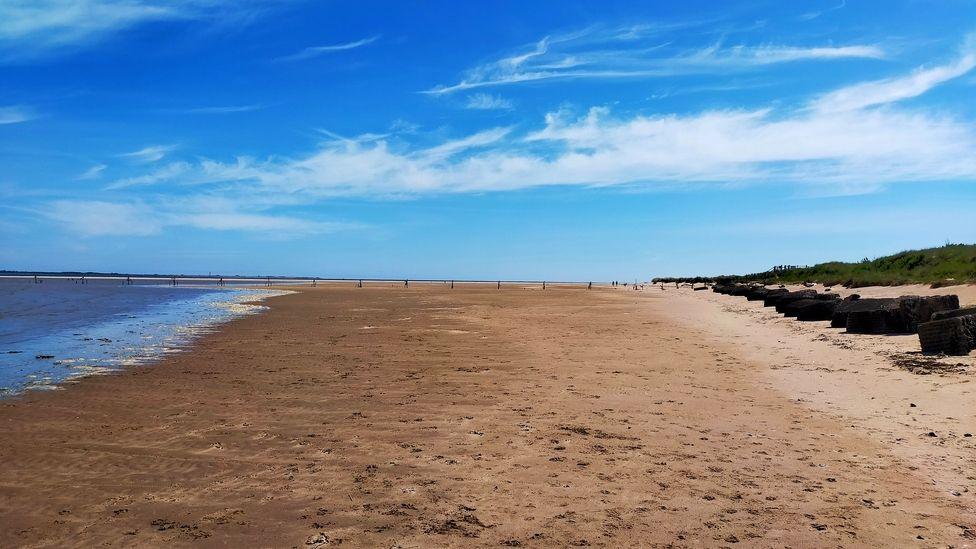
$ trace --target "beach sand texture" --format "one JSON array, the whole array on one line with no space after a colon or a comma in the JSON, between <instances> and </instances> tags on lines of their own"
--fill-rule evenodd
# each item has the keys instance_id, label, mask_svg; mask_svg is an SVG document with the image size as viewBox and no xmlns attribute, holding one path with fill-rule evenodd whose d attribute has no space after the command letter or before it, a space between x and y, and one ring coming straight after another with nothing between
<instances>
[{"instance_id":1,"label":"beach sand texture","mask_svg":"<svg viewBox=\"0 0 976 549\"><path fill-rule=\"evenodd\" d=\"M416 285L406 288L377 284L360 289L336 283L268 300L269 312L236 320L158 365L83 380L60 391L37 392L0 402L0 547L182 546L281 547L571 546L976 547L976 436L976 401L973 396L974 357L952 357L938 373L919 375L916 336L850 336L819 323L788 321L757 303L709 292L570 288ZM971 287L921 291L889 288L858 290L861 294L960 293L964 303L976 302Z\"/></svg>"}]
</instances>

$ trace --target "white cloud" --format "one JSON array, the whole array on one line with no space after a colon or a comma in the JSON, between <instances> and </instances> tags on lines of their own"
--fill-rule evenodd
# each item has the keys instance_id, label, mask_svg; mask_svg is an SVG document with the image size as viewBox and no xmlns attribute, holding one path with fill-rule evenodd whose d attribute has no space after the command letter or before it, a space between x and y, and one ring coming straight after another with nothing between
<instances>
[{"instance_id":1,"label":"white cloud","mask_svg":"<svg viewBox=\"0 0 976 549\"><path fill-rule=\"evenodd\" d=\"M271 238L283 238L327 233L360 228L357 224L315 221L286 216L241 211L228 204L226 200L197 200L160 201L154 205L143 202L117 202L78 200L61 200L48 203L42 214L57 222L70 232L86 237L109 236L147 236L157 234L169 227L189 227L206 230L257 232Z\"/></svg>"},{"instance_id":2,"label":"white cloud","mask_svg":"<svg viewBox=\"0 0 976 549\"><path fill-rule=\"evenodd\" d=\"M144 236L159 233L163 226L149 208L140 203L116 203L100 201L62 200L48 204L43 215L61 224L71 232L87 236L117 235Z\"/></svg>"},{"instance_id":3,"label":"white cloud","mask_svg":"<svg viewBox=\"0 0 976 549\"><path fill-rule=\"evenodd\" d=\"M542 127L521 135L513 135L511 128L496 128L422 148L405 148L380 136L370 140L348 139L331 141L305 157L260 161L240 157L233 165L207 159L193 168L195 182L238 186L250 192L296 196L312 201L324 196L347 195L370 196L495 191L546 185L576 185L599 186L633 184L668 185L694 183L797 183L830 188L830 192L856 193L874 190L893 182L970 181L976 178L976 127L964 120L920 110L863 108L877 103L871 100L858 109L781 109L717 110L686 114L616 117L606 108L595 108L579 118L563 111L548 114Z\"/></svg>"},{"instance_id":4,"label":"white cloud","mask_svg":"<svg viewBox=\"0 0 976 549\"><path fill-rule=\"evenodd\" d=\"M695 61L703 66L710 65L731 67L738 66L747 67L806 60L827 60L847 58L857 58L880 59L885 57L885 52L878 45L853 45L855 46L825 47L752 46L735 46L723 49L718 47L710 48L684 58L677 58L678 63Z\"/></svg>"},{"instance_id":5,"label":"white cloud","mask_svg":"<svg viewBox=\"0 0 976 549\"><path fill-rule=\"evenodd\" d=\"M364 133L351 137L347 137L327 129L319 128L315 130L326 137L327 141L336 142L351 142L366 143L381 140L387 138L392 134L389 133L384 133L380 134L376 133Z\"/></svg>"},{"instance_id":6,"label":"white cloud","mask_svg":"<svg viewBox=\"0 0 976 549\"><path fill-rule=\"evenodd\" d=\"M798 19L803 21L807 21L815 19L827 13L842 9L846 6L846 0L841 0L839 4L824 10L807 12L799 16Z\"/></svg>"},{"instance_id":7,"label":"white cloud","mask_svg":"<svg viewBox=\"0 0 976 549\"><path fill-rule=\"evenodd\" d=\"M25 40L34 39L53 42L72 42L97 33L113 30L139 21L174 17L179 14L178 7L170 7L160 3L123 0L7 0L0 7L0 40Z\"/></svg>"},{"instance_id":8,"label":"white cloud","mask_svg":"<svg viewBox=\"0 0 976 549\"><path fill-rule=\"evenodd\" d=\"M98 164L91 167L77 177L76 179L81 180L93 180L99 178L104 170L108 167L103 164Z\"/></svg>"},{"instance_id":9,"label":"white cloud","mask_svg":"<svg viewBox=\"0 0 976 549\"><path fill-rule=\"evenodd\" d=\"M248 112L264 109L266 106L259 104L249 104L247 105L218 106L193 108L177 111L186 114L230 114Z\"/></svg>"},{"instance_id":10,"label":"white cloud","mask_svg":"<svg viewBox=\"0 0 976 549\"><path fill-rule=\"evenodd\" d=\"M950 64L928 68L921 68L906 76L862 83L839 89L824 95L813 102L811 108L824 112L841 112L894 102L919 96L936 86L964 75L976 68L976 37L971 36L966 42L961 55Z\"/></svg>"},{"instance_id":11,"label":"white cloud","mask_svg":"<svg viewBox=\"0 0 976 549\"><path fill-rule=\"evenodd\" d=\"M230 212L220 212L216 213L201 213L177 216L175 220L180 224L184 224L202 229L215 230L228 230L279 233L290 235L299 235L329 233L349 228L351 226L343 223L319 222L306 220L292 217Z\"/></svg>"},{"instance_id":12,"label":"white cloud","mask_svg":"<svg viewBox=\"0 0 976 549\"><path fill-rule=\"evenodd\" d=\"M172 151L179 147L176 145L153 145L131 152L118 155L124 158L132 159L139 162L150 163L159 161Z\"/></svg>"},{"instance_id":13,"label":"white cloud","mask_svg":"<svg viewBox=\"0 0 976 549\"><path fill-rule=\"evenodd\" d=\"M329 225L267 213L283 206L314 204L333 196L394 197L509 190L550 185L604 186L621 185L663 186L752 183L804 185L800 188L850 193L871 191L893 182L976 181L976 127L969 121L917 108L868 108L879 103L872 101L842 109L790 107L712 110L679 114L618 115L605 108L593 108L581 115L566 111L553 112L530 131L499 127L445 140L439 130L431 134L410 134L413 145L401 134L366 134L349 138L323 131L329 138L308 154L260 159L240 157L229 162L203 158L193 162L176 162L110 184L111 189L166 183L191 186L202 201L167 202L157 197L157 211L165 213L162 224L231 230L284 231L300 234L330 230Z\"/></svg>"},{"instance_id":14,"label":"white cloud","mask_svg":"<svg viewBox=\"0 0 976 549\"><path fill-rule=\"evenodd\" d=\"M808 60L812 61L848 58L882 58L886 53L877 45L797 47L770 45L747 46L739 45L726 47L718 44L703 48L679 49L668 41L648 46L645 40L634 40L634 26L627 29L590 29L567 35L546 37L519 53L477 66L467 71L463 79L456 84L437 86L422 93L437 95L492 86L561 79L602 79L667 77L676 75L720 73L749 70L768 65ZM656 31L644 29L640 34L643 39Z\"/></svg>"},{"instance_id":15,"label":"white cloud","mask_svg":"<svg viewBox=\"0 0 976 549\"><path fill-rule=\"evenodd\" d=\"M84 46L126 29L146 22L185 19L210 19L223 23L234 20L243 22L269 0L252 0L233 2L226 0L4 0L0 5L0 60L21 59Z\"/></svg>"},{"instance_id":16,"label":"white cloud","mask_svg":"<svg viewBox=\"0 0 976 549\"><path fill-rule=\"evenodd\" d=\"M417 154L417 158L422 158L424 162L428 162L445 159L452 156L472 149L484 147L498 143L510 133L510 128L491 128L460 139L450 140L438 145L423 150Z\"/></svg>"},{"instance_id":17,"label":"white cloud","mask_svg":"<svg viewBox=\"0 0 976 549\"><path fill-rule=\"evenodd\" d=\"M421 126L421 125L401 118L393 121L390 125L390 131L395 133L412 134L417 133Z\"/></svg>"},{"instance_id":18,"label":"white cloud","mask_svg":"<svg viewBox=\"0 0 976 549\"><path fill-rule=\"evenodd\" d=\"M307 59L319 56L323 54L350 50L359 48L376 42L381 37L377 36L373 36L351 42L329 45L308 47L297 53L290 55L281 57L276 60L281 61L294 61Z\"/></svg>"},{"instance_id":19,"label":"white cloud","mask_svg":"<svg viewBox=\"0 0 976 549\"><path fill-rule=\"evenodd\" d=\"M14 105L10 106L0 107L0 125L12 124L24 122L32 120L38 117L37 113L30 107L19 105Z\"/></svg>"},{"instance_id":20,"label":"white cloud","mask_svg":"<svg viewBox=\"0 0 976 549\"><path fill-rule=\"evenodd\" d=\"M475 110L504 110L512 108L512 102L502 97L495 95L483 93L479 93L468 96L465 108Z\"/></svg>"},{"instance_id":21,"label":"white cloud","mask_svg":"<svg viewBox=\"0 0 976 549\"><path fill-rule=\"evenodd\" d=\"M170 181L177 177L185 175L191 172L191 165L185 162L173 162L149 173L137 176L119 179L106 186L106 190L114 190L132 187L147 186L166 181Z\"/></svg>"},{"instance_id":22,"label":"white cloud","mask_svg":"<svg viewBox=\"0 0 976 549\"><path fill-rule=\"evenodd\" d=\"M970 124L923 113L867 110L830 113L803 111L780 115L771 110L710 111L686 115L614 117L605 109L594 109L578 119L563 113L551 113L542 127L523 136L513 136L508 128L498 128L422 149L402 150L386 141L331 141L305 157L259 161L242 157L231 164L208 160L194 166L192 174L181 177L202 184L230 185L253 194L286 195L313 202L323 197L341 195L382 196L510 190L545 185L595 185L757 182L783 182L856 186L862 188L903 181L968 180L976 178L976 130Z\"/></svg>"}]
</instances>

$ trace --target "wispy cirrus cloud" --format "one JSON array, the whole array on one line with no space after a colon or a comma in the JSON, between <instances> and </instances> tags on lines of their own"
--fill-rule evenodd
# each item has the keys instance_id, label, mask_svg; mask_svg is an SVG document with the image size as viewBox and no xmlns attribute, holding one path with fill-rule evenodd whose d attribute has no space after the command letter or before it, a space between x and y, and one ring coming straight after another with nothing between
<instances>
[{"instance_id":1,"label":"wispy cirrus cloud","mask_svg":"<svg viewBox=\"0 0 976 549\"><path fill-rule=\"evenodd\" d=\"M78 42L99 34L114 31L141 21L179 17L181 13L179 3L144 2L125 0L10 0L0 5L0 40L11 42L27 42L36 41L45 46Z\"/></svg>"},{"instance_id":2,"label":"wispy cirrus cloud","mask_svg":"<svg viewBox=\"0 0 976 549\"><path fill-rule=\"evenodd\" d=\"M118 203L103 201L79 200L59 200L47 204L43 211L44 216L60 224L73 233L89 236L117 235L146 236L159 233L164 226L147 205L138 202Z\"/></svg>"},{"instance_id":3,"label":"wispy cirrus cloud","mask_svg":"<svg viewBox=\"0 0 976 549\"><path fill-rule=\"evenodd\" d=\"M419 151L414 156L422 161L427 162L446 159L461 153L492 146L501 142L511 132L511 128L490 128L459 139L449 140L437 145Z\"/></svg>"},{"instance_id":4,"label":"wispy cirrus cloud","mask_svg":"<svg viewBox=\"0 0 976 549\"><path fill-rule=\"evenodd\" d=\"M275 60L285 62L303 60L320 56L324 54L332 53L351 50L363 47L373 43L380 39L379 35L349 42L336 44L308 47L294 54L280 57Z\"/></svg>"},{"instance_id":5,"label":"wispy cirrus cloud","mask_svg":"<svg viewBox=\"0 0 976 549\"><path fill-rule=\"evenodd\" d=\"M825 14L842 9L846 6L846 0L840 0L840 2L833 6L826 9L816 11L812 11L801 14L798 19L802 21L809 21L820 17Z\"/></svg>"},{"instance_id":6,"label":"wispy cirrus cloud","mask_svg":"<svg viewBox=\"0 0 976 549\"><path fill-rule=\"evenodd\" d=\"M336 222L315 221L288 216L259 214L236 212L213 212L209 213L196 213L185 215L178 215L173 218L174 224L186 225L202 229L232 231L242 231L278 233L284 236L297 236L330 233L357 228L359 225Z\"/></svg>"},{"instance_id":7,"label":"wispy cirrus cloud","mask_svg":"<svg viewBox=\"0 0 976 549\"><path fill-rule=\"evenodd\" d=\"M335 136L304 156L258 160L243 156L230 163L206 159L185 166L170 178L154 176L139 183L152 184L169 180L236 189L251 196L287 196L310 203L332 196L392 196L513 190L546 185L600 186L753 183L789 183L834 188L846 194L871 191L895 182L976 180L976 128L966 120L924 110L899 108L871 109L879 101L867 101L842 109L812 109L807 106L712 110L679 114L617 115L607 108L593 108L581 115L562 110L548 114L541 126L519 133L508 127L492 128L462 137L417 147L382 134L350 138Z\"/></svg>"},{"instance_id":8,"label":"wispy cirrus cloud","mask_svg":"<svg viewBox=\"0 0 976 549\"><path fill-rule=\"evenodd\" d=\"M0 125L21 123L35 119L39 116L33 108L22 105L13 105L9 106L0 107Z\"/></svg>"},{"instance_id":9,"label":"wispy cirrus cloud","mask_svg":"<svg viewBox=\"0 0 976 549\"><path fill-rule=\"evenodd\" d=\"M171 181L178 177L186 175L191 172L191 165L186 162L172 162L161 167L149 173L120 179L114 181L105 187L106 190L115 190L133 187L148 186L163 182ZM154 153L151 157L157 160L162 159L162 154L157 157ZM156 160L148 160L151 162Z\"/></svg>"},{"instance_id":10,"label":"wispy cirrus cloud","mask_svg":"<svg viewBox=\"0 0 976 549\"><path fill-rule=\"evenodd\" d=\"M106 186L120 217L150 213L157 218L143 232L178 225L211 230L250 230L301 235L338 230L335 226L288 212L289 208L314 205L337 196L381 198L516 190L544 186L639 186L643 188L741 184L792 184L815 195L866 193L896 182L976 181L976 129L967 118L896 104L906 93L885 91L877 82L866 82L824 94L812 103L781 104L773 101L767 106L647 114L619 113L601 106L583 112L557 109L532 126L496 127L446 139L441 131L370 133L349 137L321 130L324 140L307 153L265 158L237 157L230 161L209 158L160 164ZM965 48L956 61L884 80L894 89L925 74L924 85L911 88L915 96L936 87L971 63ZM839 108L820 108L825 97L846 97L846 89L874 90ZM132 153L134 158L161 159L153 146ZM111 206L95 204L92 209L111 214ZM795 55L781 52L772 57L785 58ZM188 197L174 203L172 195ZM131 202L133 196L140 196L144 202ZM752 57L769 56L750 51ZM709 60L719 54L703 54Z\"/></svg>"},{"instance_id":11,"label":"wispy cirrus cloud","mask_svg":"<svg viewBox=\"0 0 976 549\"><path fill-rule=\"evenodd\" d=\"M511 101L500 96L484 93L477 93L468 96L465 108L472 110L505 110L510 109L514 106Z\"/></svg>"},{"instance_id":12,"label":"wispy cirrus cloud","mask_svg":"<svg viewBox=\"0 0 976 549\"><path fill-rule=\"evenodd\" d=\"M783 117L770 110L736 111L711 111L688 115L614 117L609 110L595 108L581 118L553 112L541 129L510 139L504 127L419 150L398 150L385 140L333 142L302 158L258 160L243 157L232 163L207 160L193 166L192 174L176 178L202 185L229 185L255 195L288 195L311 203L332 196L383 196L502 191L550 185L603 186L635 184L650 185L752 183L791 183L842 186L845 193L871 191L886 183L976 179L976 131L964 122L916 113L856 111L834 114L812 113Z\"/></svg>"},{"instance_id":13,"label":"wispy cirrus cloud","mask_svg":"<svg viewBox=\"0 0 976 549\"><path fill-rule=\"evenodd\" d=\"M840 112L891 103L919 96L939 85L967 74L976 68L976 34L969 36L965 41L958 58L952 62L944 65L917 69L909 75L856 84L823 95L812 103L811 108L824 112Z\"/></svg>"},{"instance_id":14,"label":"wispy cirrus cloud","mask_svg":"<svg viewBox=\"0 0 976 549\"><path fill-rule=\"evenodd\" d=\"M667 35L657 37L655 27L641 29L632 26L625 29L589 29L570 34L546 37L517 53L473 67L455 84L434 86L422 93L438 95L487 87L554 80L583 79L655 78L679 75L708 74L746 71L769 65L801 61L817 61L856 58L880 59L886 55L880 45L866 44L803 47L761 44L724 46L720 41L708 47L688 48L677 47ZM654 37L658 39L654 44L647 41Z\"/></svg>"},{"instance_id":15,"label":"wispy cirrus cloud","mask_svg":"<svg viewBox=\"0 0 976 549\"><path fill-rule=\"evenodd\" d=\"M209 20L222 23L232 20L244 22L275 0L4 0L0 5L0 60L18 60L83 47L140 24L156 21L189 20Z\"/></svg>"},{"instance_id":16,"label":"wispy cirrus cloud","mask_svg":"<svg viewBox=\"0 0 976 549\"><path fill-rule=\"evenodd\" d=\"M151 145L135 151L118 155L123 158L145 163L151 163L159 161L171 152L177 149L179 145Z\"/></svg>"},{"instance_id":17,"label":"wispy cirrus cloud","mask_svg":"<svg viewBox=\"0 0 976 549\"><path fill-rule=\"evenodd\" d=\"M158 234L168 227L187 227L206 230L264 233L268 238L290 238L360 229L363 225L340 222L316 221L284 215L275 215L249 211L227 206L226 201L218 199L211 202L199 199L194 201L163 201L153 204L142 201L58 200L46 204L42 215L54 221L74 234L89 237L112 236L147 236Z\"/></svg>"},{"instance_id":18,"label":"wispy cirrus cloud","mask_svg":"<svg viewBox=\"0 0 976 549\"><path fill-rule=\"evenodd\" d=\"M217 115L222 114L234 114L238 113L258 111L267 108L262 104L247 104L243 105L235 105L217 106L190 108L174 111L183 114L193 114L208 115L213 114Z\"/></svg>"},{"instance_id":19,"label":"wispy cirrus cloud","mask_svg":"<svg viewBox=\"0 0 976 549\"><path fill-rule=\"evenodd\" d=\"M98 179L102 174L107 167L105 164L98 164L92 166L79 175L76 179L84 181Z\"/></svg>"}]
</instances>

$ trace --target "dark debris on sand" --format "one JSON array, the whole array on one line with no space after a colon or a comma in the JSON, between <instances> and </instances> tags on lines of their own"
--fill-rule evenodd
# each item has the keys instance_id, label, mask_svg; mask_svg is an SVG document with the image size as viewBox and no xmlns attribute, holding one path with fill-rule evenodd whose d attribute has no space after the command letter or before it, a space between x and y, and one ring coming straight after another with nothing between
<instances>
[{"instance_id":1,"label":"dark debris on sand","mask_svg":"<svg viewBox=\"0 0 976 549\"><path fill-rule=\"evenodd\" d=\"M968 372L966 364L959 362L943 362L946 357L934 356L928 356L917 353L912 352L892 355L891 359L894 365L899 368L910 372L917 375L943 374L959 374Z\"/></svg>"}]
</instances>

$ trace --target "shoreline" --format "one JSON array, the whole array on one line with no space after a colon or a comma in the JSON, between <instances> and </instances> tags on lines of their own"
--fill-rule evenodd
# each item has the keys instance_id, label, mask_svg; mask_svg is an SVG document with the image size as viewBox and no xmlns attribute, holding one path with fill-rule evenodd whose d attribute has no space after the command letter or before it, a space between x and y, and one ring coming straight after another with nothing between
<instances>
[{"instance_id":1,"label":"shoreline","mask_svg":"<svg viewBox=\"0 0 976 549\"><path fill-rule=\"evenodd\" d=\"M0 484L0 544L7 546L130 544L274 545L324 547L342 540L351 545L569 544L722 545L731 543L860 546L971 543L973 487L959 458L969 447L921 439L921 463L877 425L897 435L904 426L874 408L856 408L857 388L848 377L901 380L894 384L911 394L922 420L937 421L939 396L925 393L964 385L910 373L878 369L875 358L819 340L808 325L797 327L724 309L734 302L671 290L495 289L493 285L452 290L437 286L353 288L323 285L267 300L268 311L230 321L159 364L86 379L55 393L32 392L0 402L0 458L9 472ZM847 372L822 372L809 360L814 354L832 362L846 356ZM962 400L955 420L962 426L976 407ZM827 403L819 389L849 388ZM961 496L945 492L952 482Z\"/></svg>"},{"instance_id":2,"label":"shoreline","mask_svg":"<svg viewBox=\"0 0 976 549\"><path fill-rule=\"evenodd\" d=\"M67 314L69 321L53 326L21 326L20 340L16 330L9 334L14 339L4 338L5 348L1 350L6 370L0 380L5 383L0 389L0 400L33 391L57 391L84 378L110 374L134 367L150 367L174 353L185 352L195 340L235 318L258 313L265 309L264 299L287 292L262 288L183 286L178 290L186 294L153 301L120 301L128 298L110 294L68 294L63 301L69 306L53 310L50 296L22 303L15 301L12 307L32 307L38 317L47 309L46 315ZM164 286L128 286L124 293L162 290L171 294L174 290ZM89 303L108 299L108 303L96 307L93 315ZM102 287L98 291L114 291L114 288ZM32 295L29 290L21 295Z\"/></svg>"}]
</instances>

